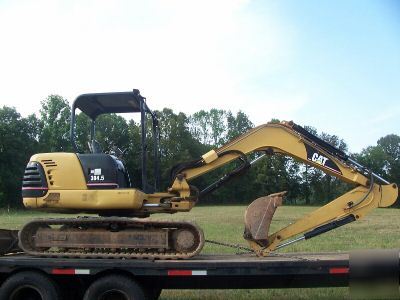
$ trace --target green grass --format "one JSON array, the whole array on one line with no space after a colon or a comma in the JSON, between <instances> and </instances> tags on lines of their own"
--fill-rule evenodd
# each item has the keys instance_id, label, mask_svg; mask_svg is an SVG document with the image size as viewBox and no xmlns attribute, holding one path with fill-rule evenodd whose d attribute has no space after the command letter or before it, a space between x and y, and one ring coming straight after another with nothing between
<instances>
[{"instance_id":1,"label":"green grass","mask_svg":"<svg viewBox=\"0 0 400 300\"><path fill-rule=\"evenodd\" d=\"M399 219L400 209L377 209L363 219L320 236L285 248L280 252L301 252L346 251L354 249L400 248L400 224ZM349 295L347 288L310 288L308 289L281 289L259 290L164 290L160 298L164 300L203 299L215 300L220 299L244 299L248 300L257 299L347 299ZM172 215L159 215L151 217L159 219L190 220L195 222L202 227L207 239L246 245L242 237L243 229L243 216L246 206L204 206L194 208L191 212ZM18 229L23 224L29 220L38 217L49 217L49 214L27 211L0 211L0 228ZM272 231L285 226L302 216L312 211L315 207L284 207L279 207L274 217L271 227ZM234 254L235 250L214 245L206 244L202 253ZM58 216L69 217L65 215L54 215L50 216Z\"/></svg>"}]
</instances>

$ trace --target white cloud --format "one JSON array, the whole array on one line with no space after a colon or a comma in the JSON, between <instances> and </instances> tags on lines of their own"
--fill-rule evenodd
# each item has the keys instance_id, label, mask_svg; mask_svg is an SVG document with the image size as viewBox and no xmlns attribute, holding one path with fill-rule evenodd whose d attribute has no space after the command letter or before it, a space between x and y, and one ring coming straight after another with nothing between
<instances>
[{"instance_id":1,"label":"white cloud","mask_svg":"<svg viewBox=\"0 0 400 300\"><path fill-rule=\"evenodd\" d=\"M129 90L136 87L149 99L150 107L157 109L168 107L188 113L213 107L236 110L242 109L257 123L276 117L286 118L307 102L307 95L300 89L270 92L261 85L251 85L264 74L283 67L289 62L292 49L287 29L272 13L267 19L248 9L249 1L71 1L67 2L39 0L35 1L9 2L0 4L0 35L2 39L0 50L0 79L3 85L0 95L0 104L16 106L24 115L38 110L40 100L53 92L66 97L71 101L80 93Z\"/></svg>"}]
</instances>

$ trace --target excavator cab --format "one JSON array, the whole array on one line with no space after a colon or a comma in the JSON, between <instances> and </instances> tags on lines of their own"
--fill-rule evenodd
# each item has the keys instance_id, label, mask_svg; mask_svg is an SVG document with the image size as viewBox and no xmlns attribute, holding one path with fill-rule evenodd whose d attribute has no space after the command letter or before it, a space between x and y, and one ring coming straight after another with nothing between
<instances>
[{"instance_id":1,"label":"excavator cab","mask_svg":"<svg viewBox=\"0 0 400 300\"><path fill-rule=\"evenodd\" d=\"M84 94L77 97L72 106L70 134L72 145L79 159L85 174L88 188L97 189L131 188L131 181L129 175L120 157L123 152L117 148L113 154L104 154L100 144L96 139L96 120L101 114L120 113L140 113L141 137L141 164L142 188L143 192L148 193L156 191L159 185L159 129L157 117L148 107L145 98L141 96L139 90L135 89L131 92L101 93ZM76 126L76 110L78 109L91 119L90 140L88 144L90 153L83 153L78 147L75 136ZM154 148L153 156L154 162L154 185L149 185L147 178L147 138L149 129L146 121L149 115L151 119Z\"/></svg>"}]
</instances>

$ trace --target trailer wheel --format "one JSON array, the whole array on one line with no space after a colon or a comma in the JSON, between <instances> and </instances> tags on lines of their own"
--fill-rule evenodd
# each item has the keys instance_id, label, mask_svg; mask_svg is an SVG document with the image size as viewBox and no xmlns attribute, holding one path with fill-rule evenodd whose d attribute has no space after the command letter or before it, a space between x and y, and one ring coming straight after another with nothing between
<instances>
[{"instance_id":1,"label":"trailer wheel","mask_svg":"<svg viewBox=\"0 0 400 300\"><path fill-rule=\"evenodd\" d=\"M8 278L2 285L0 291L0 300L57 300L61 299L61 297L58 286L55 282L45 275L39 272L31 271L23 271L15 274Z\"/></svg>"},{"instance_id":2,"label":"trailer wheel","mask_svg":"<svg viewBox=\"0 0 400 300\"><path fill-rule=\"evenodd\" d=\"M89 286L84 296L84 300L146 300L144 290L133 280L128 277L119 275L108 275L97 280Z\"/></svg>"},{"instance_id":3,"label":"trailer wheel","mask_svg":"<svg viewBox=\"0 0 400 300\"><path fill-rule=\"evenodd\" d=\"M160 293L161 295L162 289L160 288L146 288L144 291L145 295L145 299L148 300L155 300L159 299Z\"/></svg>"}]
</instances>

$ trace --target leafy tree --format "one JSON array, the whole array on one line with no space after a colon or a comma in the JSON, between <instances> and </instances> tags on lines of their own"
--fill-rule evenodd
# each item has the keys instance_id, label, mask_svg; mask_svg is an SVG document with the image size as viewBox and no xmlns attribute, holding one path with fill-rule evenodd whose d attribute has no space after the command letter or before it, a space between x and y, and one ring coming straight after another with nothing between
<instances>
[{"instance_id":1,"label":"leafy tree","mask_svg":"<svg viewBox=\"0 0 400 300\"><path fill-rule=\"evenodd\" d=\"M214 147L218 147L224 144L224 137L227 127L226 121L225 120L226 112L223 110L215 109L211 109L209 112L209 117L211 124L210 123L211 129L212 142L214 146Z\"/></svg>"},{"instance_id":2,"label":"leafy tree","mask_svg":"<svg viewBox=\"0 0 400 300\"><path fill-rule=\"evenodd\" d=\"M160 131L161 166L161 176L164 187L170 184L169 171L174 165L178 163L192 160L199 157L203 154L208 147L203 145L190 133L188 124L189 120L187 116L183 113L175 114L171 109L165 108L161 111L157 112L161 126Z\"/></svg>"},{"instance_id":3,"label":"leafy tree","mask_svg":"<svg viewBox=\"0 0 400 300\"><path fill-rule=\"evenodd\" d=\"M213 145L214 147L218 147L224 143L223 139L225 135L227 125L225 117L226 117L226 113L224 110L214 109L209 110L211 111L206 111L202 110L197 112L190 116L188 121L189 129L192 135L196 137L202 144L209 145Z\"/></svg>"},{"instance_id":4,"label":"leafy tree","mask_svg":"<svg viewBox=\"0 0 400 300\"><path fill-rule=\"evenodd\" d=\"M377 143L379 148L381 148L386 157L384 164L384 169L388 175L387 179L392 182L400 183L400 136L394 134L390 134L386 136L379 139Z\"/></svg>"},{"instance_id":5,"label":"leafy tree","mask_svg":"<svg viewBox=\"0 0 400 300\"><path fill-rule=\"evenodd\" d=\"M71 151L72 149L69 138L70 122L71 111L67 100L58 95L51 95L41 102L40 116L41 130L39 140L42 150L48 152L67 151Z\"/></svg>"},{"instance_id":6,"label":"leafy tree","mask_svg":"<svg viewBox=\"0 0 400 300\"><path fill-rule=\"evenodd\" d=\"M37 137L39 130L38 120L33 114L23 119L20 114L13 108L3 106L0 110L0 192L0 204L3 206L21 206L21 186L24 169L31 155L35 153L38 149L38 144Z\"/></svg>"},{"instance_id":7,"label":"leafy tree","mask_svg":"<svg viewBox=\"0 0 400 300\"><path fill-rule=\"evenodd\" d=\"M123 150L129 147L128 123L127 123L126 119L121 116L114 114L105 114L98 117L96 121L96 140L100 143L102 147L104 152L108 152L112 151L115 146Z\"/></svg>"},{"instance_id":8,"label":"leafy tree","mask_svg":"<svg viewBox=\"0 0 400 300\"><path fill-rule=\"evenodd\" d=\"M248 117L244 112L240 111L236 112L236 117L230 110L227 114L227 132L225 140L225 142L227 142L233 139L249 130L249 129L254 127L254 124L250 121Z\"/></svg>"},{"instance_id":9,"label":"leafy tree","mask_svg":"<svg viewBox=\"0 0 400 300\"><path fill-rule=\"evenodd\" d=\"M355 154L356 160L363 165L377 174L384 177L388 176L387 170L388 164L387 160L387 156L382 147L378 146L369 146L362 150L359 154Z\"/></svg>"},{"instance_id":10,"label":"leafy tree","mask_svg":"<svg viewBox=\"0 0 400 300\"><path fill-rule=\"evenodd\" d=\"M91 125L92 121L91 120L87 115L83 113L80 113L76 115L76 118L75 140L78 150L82 152L89 152L89 149L88 144L90 140Z\"/></svg>"},{"instance_id":11,"label":"leafy tree","mask_svg":"<svg viewBox=\"0 0 400 300\"><path fill-rule=\"evenodd\" d=\"M189 127L190 133L198 139L202 144L209 145L212 143L211 134L212 136L211 129L210 123L211 125L210 117L209 113L203 110L199 110L201 111L194 113L191 117L190 115L189 123Z\"/></svg>"},{"instance_id":12,"label":"leafy tree","mask_svg":"<svg viewBox=\"0 0 400 300\"><path fill-rule=\"evenodd\" d=\"M379 139L376 146L370 146L362 150L360 154L356 156L360 163L364 165L390 182L393 182L399 184L400 182L400 136L394 134L390 134Z\"/></svg>"},{"instance_id":13,"label":"leafy tree","mask_svg":"<svg viewBox=\"0 0 400 300\"><path fill-rule=\"evenodd\" d=\"M211 144L209 148L216 148L245 132L253 126L247 115L239 111L235 116L231 111L226 112L222 111L210 110L209 115L214 115L215 122L210 124L211 136L214 136L213 140L218 142L215 144ZM255 194L254 191L253 184L256 173L250 169L246 174L234 179L223 187L215 191L205 199L203 199L203 202L217 202L236 203L240 202L245 203L253 199ZM200 179L196 180L194 184L200 187L206 187L220 178L225 174L229 173L238 166L236 161L235 161L227 165L211 172L204 176L203 177L203 185L197 183L201 180ZM215 120L222 117L226 117L223 119ZM217 138L219 134L221 136Z\"/></svg>"},{"instance_id":14,"label":"leafy tree","mask_svg":"<svg viewBox=\"0 0 400 300\"><path fill-rule=\"evenodd\" d=\"M140 145L141 141L140 136L140 124L137 124L134 120L129 120L127 135L128 139L128 148L123 158L127 169L129 170L131 181L134 187L141 187L142 183L141 178L141 149Z\"/></svg>"}]
</instances>

